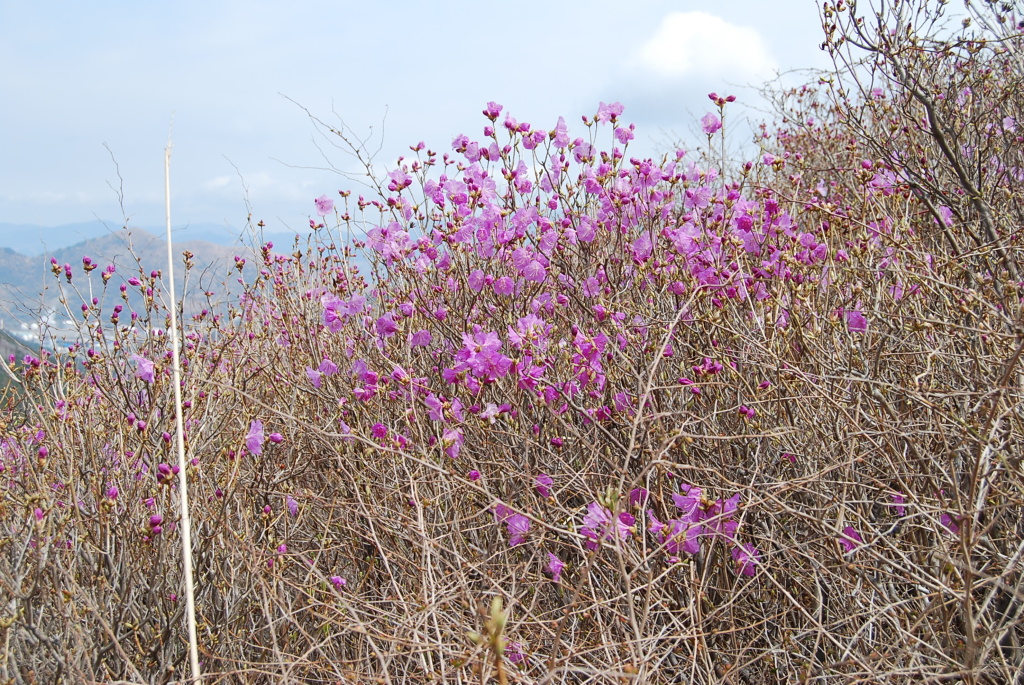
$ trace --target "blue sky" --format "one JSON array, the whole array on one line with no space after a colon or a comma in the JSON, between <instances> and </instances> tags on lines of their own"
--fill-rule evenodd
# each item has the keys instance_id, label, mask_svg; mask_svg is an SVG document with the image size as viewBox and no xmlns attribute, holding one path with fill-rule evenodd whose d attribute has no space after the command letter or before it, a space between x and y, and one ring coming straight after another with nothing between
<instances>
[{"instance_id":1,"label":"blue sky","mask_svg":"<svg viewBox=\"0 0 1024 685\"><path fill-rule=\"evenodd\" d=\"M329 124L342 120L356 135L369 136L379 173L419 139L435 150L446 150L457 133L478 137L485 122L479 112L489 99L501 103L518 119L549 130L561 114L577 132L581 114L593 115L599 102L622 101L625 120L637 123L636 153L653 154L673 140L692 138L696 119L708 110L707 91L738 93L742 102L757 106L756 93L739 88L793 68L826 66L815 0L720 0L716 2L689 0L519 0L501 3L391 0L387 2L220 0L157 2L0 0L0 222L55 225L99 218L120 222L116 161L123 179L125 211L135 225L162 225L163 151L173 113L173 224L245 225L246 193L254 215L275 230L301 228L314 210L313 197L357 185L325 167L358 172L356 161L319 135L300 105Z\"/></svg>"}]
</instances>

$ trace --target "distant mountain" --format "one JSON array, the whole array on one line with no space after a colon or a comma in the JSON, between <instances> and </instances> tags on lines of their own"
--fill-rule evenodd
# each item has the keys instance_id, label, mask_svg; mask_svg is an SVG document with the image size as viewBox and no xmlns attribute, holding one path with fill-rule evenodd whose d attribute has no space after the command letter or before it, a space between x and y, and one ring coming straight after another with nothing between
<instances>
[{"instance_id":1,"label":"distant mountain","mask_svg":"<svg viewBox=\"0 0 1024 685\"><path fill-rule=\"evenodd\" d=\"M76 317L83 300L103 294L101 273L109 263L117 269L107 288L104 310L108 311L120 301L119 286L133 276L167 268L167 250L165 240L141 229L118 229L56 250L48 250L37 256L26 256L6 247L0 247L0 318L4 319L1 326L15 335L31 335L32 324L46 318L59 329L68 317L68 308ZM194 266L189 275L186 311L202 306L204 290L209 290L221 295L238 290L237 273L232 272L235 255L244 256L250 265L255 263L250 248L224 246L201 240L187 240L174 243L176 284L180 298L185 284L182 253L187 250L193 254ZM51 269L51 256L61 266L71 264L73 276L72 283L68 284L63 274L55 278ZM83 271L83 257L88 257L98 266L88 278ZM141 299L131 298L129 304L137 309L141 304ZM60 304L62 290L68 306Z\"/></svg>"},{"instance_id":2,"label":"distant mountain","mask_svg":"<svg viewBox=\"0 0 1024 685\"><path fill-rule=\"evenodd\" d=\"M0 357L6 362L11 355L20 360L26 354L30 353L32 350L24 345L16 339L0 330Z\"/></svg>"},{"instance_id":3,"label":"distant mountain","mask_svg":"<svg viewBox=\"0 0 1024 685\"><path fill-rule=\"evenodd\" d=\"M76 224L48 229L38 254L29 255L8 246L0 245L0 329L32 346L38 346L39 326L68 333L80 319L82 302L97 297L101 299L105 319L116 304L123 304L118 287L132 277L158 270L165 273L167 265L166 241L163 235L137 228L114 229L97 224ZM208 240L182 238L193 233L188 230L174 233L176 298L185 297L186 315L208 306L204 291L214 292L213 302L228 302L242 290L234 266L234 255L242 256L247 262L247 280L253 277L258 258L250 247L241 244L236 238L221 244ZM275 251L290 252L295 233L265 233L261 238L275 242ZM73 236L96 231L98 225L99 233L88 238L75 240L74 244L43 249L43 245ZM139 312L143 304L137 288L129 288L129 306ZM117 270L104 291L101 275L107 264L113 264ZM194 265L185 282L182 252L192 252ZM22 226L22 245L38 238L29 237L41 227ZM20 225L0 224L0 237L6 235L9 241ZM98 266L88 277L83 270L83 257L87 257ZM70 285L63 274L63 264L71 265L73 277ZM368 266L365 258L357 256L354 261L365 274ZM57 277L52 273L51 258L55 260L62 271Z\"/></svg>"},{"instance_id":4,"label":"distant mountain","mask_svg":"<svg viewBox=\"0 0 1024 685\"><path fill-rule=\"evenodd\" d=\"M51 226L0 222L0 249L8 248L22 255L35 256L52 253L64 247L123 231L120 222L93 220L93 221ZM172 229L175 242L199 240L222 246L231 246L245 242L251 242L251 238L239 239L246 229L222 224L193 224ZM264 231L267 238L276 241L293 238L295 232L283 231ZM164 227L142 227L134 230L142 230L157 235L164 235Z\"/></svg>"}]
</instances>

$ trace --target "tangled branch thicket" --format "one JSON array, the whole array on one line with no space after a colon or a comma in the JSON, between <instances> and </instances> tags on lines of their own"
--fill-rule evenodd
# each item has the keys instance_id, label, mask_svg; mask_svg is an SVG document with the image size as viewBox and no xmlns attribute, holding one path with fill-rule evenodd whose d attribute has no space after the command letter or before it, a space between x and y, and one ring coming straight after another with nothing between
<instances>
[{"instance_id":1,"label":"tangled branch thicket","mask_svg":"<svg viewBox=\"0 0 1024 685\"><path fill-rule=\"evenodd\" d=\"M764 129L762 159L730 171L675 153L660 161L630 159L621 149L633 135L617 106L603 105L580 139L563 126L538 132L489 106L483 142L460 137L446 156L419 147L378 185L379 198L318 199L323 223L288 252L266 243L235 265L246 292L236 303L188 314L182 354L200 648L205 682L521 682L526 683L1019 682L1024 672L1024 473L1022 469L1022 289L1018 273L1021 186L1020 25L1011 5L969 7L982 30L942 42L924 39L936 8L895 2L865 20L853 2L824 8L828 46L838 63L832 79L778 96L778 123ZM187 666L172 448L173 394L160 274L139 269L122 287L126 305L85 298L76 345L12 363L18 383L0 419L0 680L11 682L168 682L183 678ZM84 275L54 267L69 304L96 266L86 262ZM123 278L108 268L97 288ZM610 127L613 147L597 151Z\"/></svg>"}]
</instances>

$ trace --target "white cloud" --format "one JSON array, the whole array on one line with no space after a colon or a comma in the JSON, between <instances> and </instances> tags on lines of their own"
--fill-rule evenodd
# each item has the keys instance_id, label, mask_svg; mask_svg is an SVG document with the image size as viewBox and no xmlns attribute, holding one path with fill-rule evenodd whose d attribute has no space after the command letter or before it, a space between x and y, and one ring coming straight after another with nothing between
<instances>
[{"instance_id":1,"label":"white cloud","mask_svg":"<svg viewBox=\"0 0 1024 685\"><path fill-rule=\"evenodd\" d=\"M232 178L230 176L222 175L223 176L218 176L206 182L203 186L207 189L212 190L223 188L227 186L232 182Z\"/></svg>"},{"instance_id":2,"label":"white cloud","mask_svg":"<svg viewBox=\"0 0 1024 685\"><path fill-rule=\"evenodd\" d=\"M690 76L724 77L740 81L761 81L772 76L777 66L760 34L753 28L731 24L718 16L702 11L672 12L663 18L657 31L634 54L631 66L665 79L677 79Z\"/></svg>"}]
</instances>

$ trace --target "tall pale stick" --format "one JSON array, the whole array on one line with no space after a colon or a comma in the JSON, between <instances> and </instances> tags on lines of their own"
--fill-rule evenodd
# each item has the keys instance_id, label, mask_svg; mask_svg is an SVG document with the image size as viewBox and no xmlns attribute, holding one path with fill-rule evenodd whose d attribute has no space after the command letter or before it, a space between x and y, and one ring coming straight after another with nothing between
<instances>
[{"instance_id":1,"label":"tall pale stick","mask_svg":"<svg viewBox=\"0 0 1024 685\"><path fill-rule=\"evenodd\" d=\"M185 583L186 609L189 644L189 653L192 682L201 684L202 678L198 658L198 654L194 591L191 532L187 480L187 466L184 442L183 419L182 407L176 293L174 279L174 258L171 233L169 168L171 151L171 143L169 139L165 152L165 199L168 264L167 274L172 304L170 308L172 356L176 434L178 456L182 554Z\"/></svg>"}]
</instances>

